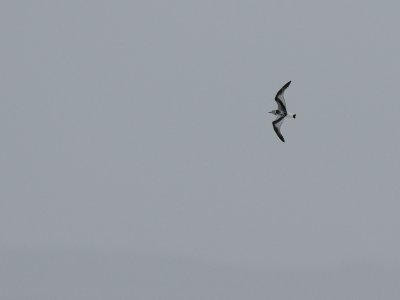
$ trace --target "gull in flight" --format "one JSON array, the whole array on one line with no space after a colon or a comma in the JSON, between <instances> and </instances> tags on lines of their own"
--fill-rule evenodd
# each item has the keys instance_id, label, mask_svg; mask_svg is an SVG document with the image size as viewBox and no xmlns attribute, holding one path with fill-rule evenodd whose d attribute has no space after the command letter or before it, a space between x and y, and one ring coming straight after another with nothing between
<instances>
[{"instance_id":1,"label":"gull in flight","mask_svg":"<svg viewBox=\"0 0 400 300\"><path fill-rule=\"evenodd\" d=\"M282 142L285 142L283 135L281 133L280 128L283 122L286 117L296 118L296 114L292 114L287 111L285 102L284 95L285 90L290 86L291 81L289 81L279 90L275 97L275 101L277 102L278 108L277 110L273 110L269 112L277 116L277 117L272 123L274 130Z\"/></svg>"}]
</instances>

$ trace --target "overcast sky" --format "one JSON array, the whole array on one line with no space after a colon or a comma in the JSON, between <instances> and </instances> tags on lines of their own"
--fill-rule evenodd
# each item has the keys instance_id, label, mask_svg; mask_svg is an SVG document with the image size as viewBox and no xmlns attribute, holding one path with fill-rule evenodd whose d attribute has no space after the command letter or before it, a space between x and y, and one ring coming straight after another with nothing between
<instances>
[{"instance_id":1,"label":"overcast sky","mask_svg":"<svg viewBox=\"0 0 400 300\"><path fill-rule=\"evenodd\" d=\"M45 1L3 1L0 5L0 142L0 246L7 248L72 249L76 251L120 251L191 258L245 266L324 266L345 263L369 262L392 266L400 264L400 183L399 155L400 149L398 84L400 76L399 4L393 1ZM286 120L281 128L287 143L280 142L272 128L273 116L266 112L276 108L274 97L279 88L290 79L292 83L285 95L289 111L297 114L297 118Z\"/></svg>"}]
</instances>

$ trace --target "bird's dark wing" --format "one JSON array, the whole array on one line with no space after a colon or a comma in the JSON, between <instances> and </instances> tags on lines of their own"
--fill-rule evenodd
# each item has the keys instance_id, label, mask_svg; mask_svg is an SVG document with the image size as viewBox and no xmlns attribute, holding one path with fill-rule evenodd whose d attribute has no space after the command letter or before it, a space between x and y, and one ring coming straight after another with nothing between
<instances>
[{"instance_id":1,"label":"bird's dark wing","mask_svg":"<svg viewBox=\"0 0 400 300\"><path fill-rule=\"evenodd\" d=\"M291 82L290 80L289 82L284 85L278 92L275 97L275 101L276 101L278 105L278 109L284 112L287 112L286 107L286 105L284 97L284 93L285 91L289 86Z\"/></svg>"},{"instance_id":2,"label":"bird's dark wing","mask_svg":"<svg viewBox=\"0 0 400 300\"><path fill-rule=\"evenodd\" d=\"M281 141L284 142L285 142L283 135L281 133L280 128L282 124L285 117L284 116L280 116L274 121L272 123L274 130L278 136Z\"/></svg>"}]
</instances>

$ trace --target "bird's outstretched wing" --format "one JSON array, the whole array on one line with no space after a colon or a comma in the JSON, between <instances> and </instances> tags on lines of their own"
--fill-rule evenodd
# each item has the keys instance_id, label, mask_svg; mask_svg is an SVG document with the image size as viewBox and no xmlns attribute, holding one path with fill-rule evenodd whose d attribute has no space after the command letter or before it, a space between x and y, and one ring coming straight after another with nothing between
<instances>
[{"instance_id":1,"label":"bird's outstretched wing","mask_svg":"<svg viewBox=\"0 0 400 300\"><path fill-rule=\"evenodd\" d=\"M281 133L280 128L282 124L285 117L284 116L280 116L274 121L272 123L274 130L278 136L281 141L284 142L285 142L283 135Z\"/></svg>"},{"instance_id":2,"label":"bird's outstretched wing","mask_svg":"<svg viewBox=\"0 0 400 300\"><path fill-rule=\"evenodd\" d=\"M284 112L287 112L286 107L286 105L284 97L284 93L285 91L289 86L291 82L292 81L289 81L279 90L275 97L275 101L276 101L278 105L278 109Z\"/></svg>"}]
</instances>

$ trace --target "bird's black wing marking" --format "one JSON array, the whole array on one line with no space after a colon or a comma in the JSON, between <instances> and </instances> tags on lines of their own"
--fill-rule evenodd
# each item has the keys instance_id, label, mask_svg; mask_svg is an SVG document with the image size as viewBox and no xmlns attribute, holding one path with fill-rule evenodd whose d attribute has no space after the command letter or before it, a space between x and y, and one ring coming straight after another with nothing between
<instances>
[{"instance_id":1,"label":"bird's black wing marking","mask_svg":"<svg viewBox=\"0 0 400 300\"><path fill-rule=\"evenodd\" d=\"M291 81L289 81L279 90L275 97L275 101L277 102L279 110L280 110L286 113L287 112L286 107L286 105L284 97L284 93L288 86L290 85Z\"/></svg>"},{"instance_id":2,"label":"bird's black wing marking","mask_svg":"<svg viewBox=\"0 0 400 300\"><path fill-rule=\"evenodd\" d=\"M283 135L281 133L280 128L282 124L285 117L283 116L280 117L276 119L276 120L272 122L274 130L282 142L285 142Z\"/></svg>"}]
</instances>

